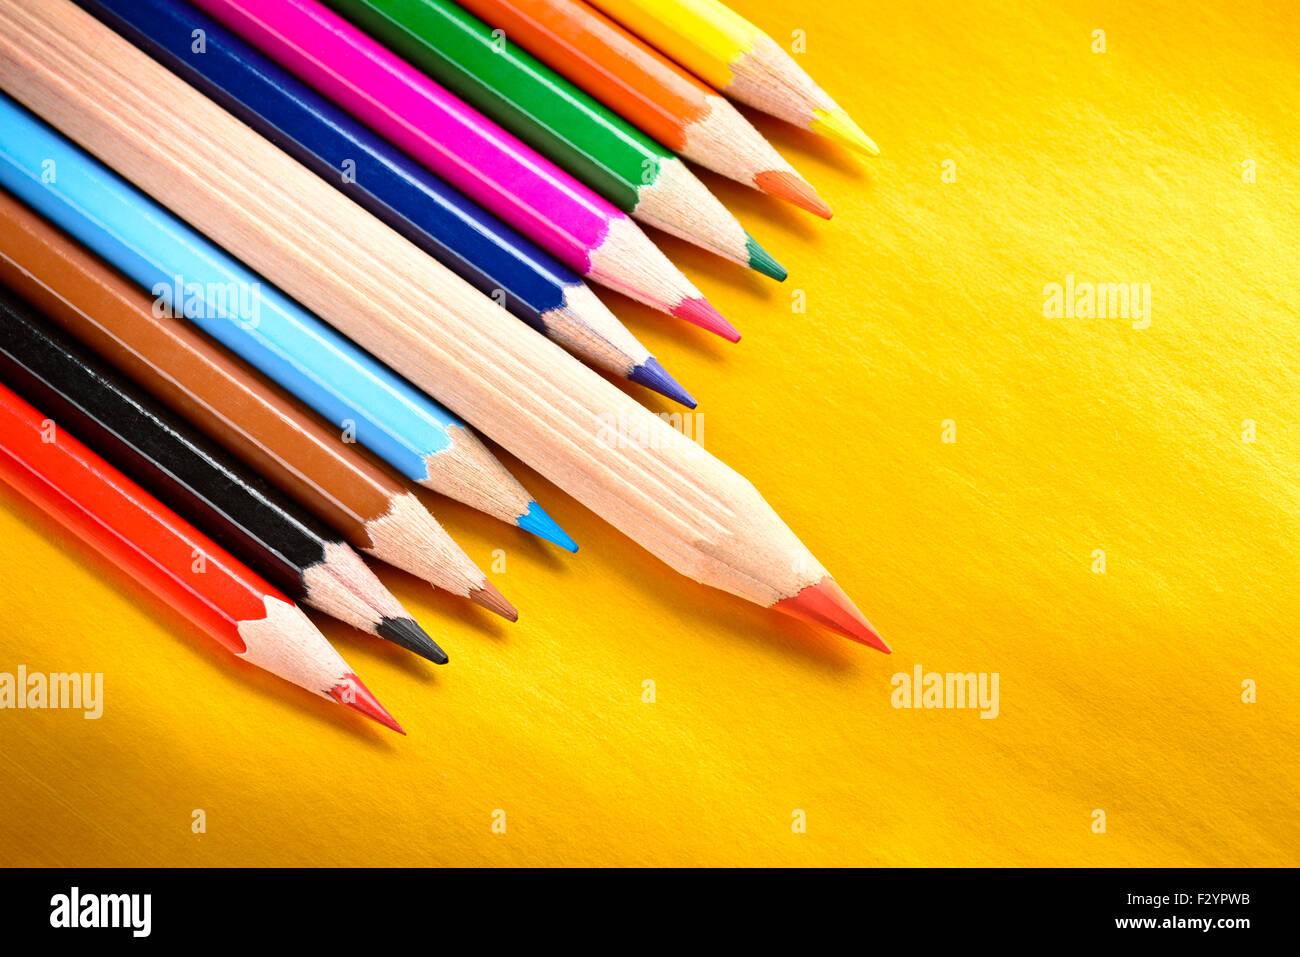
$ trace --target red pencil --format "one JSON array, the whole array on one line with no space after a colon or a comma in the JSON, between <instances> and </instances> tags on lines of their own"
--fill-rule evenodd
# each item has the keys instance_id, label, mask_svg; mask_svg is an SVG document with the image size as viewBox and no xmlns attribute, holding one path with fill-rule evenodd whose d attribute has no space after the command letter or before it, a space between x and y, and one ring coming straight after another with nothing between
<instances>
[{"instance_id":1,"label":"red pencil","mask_svg":"<svg viewBox=\"0 0 1300 957\"><path fill-rule=\"evenodd\" d=\"M0 384L0 477L183 614L232 653L310 691L340 703L400 733L405 733L298 607L4 385Z\"/></svg>"}]
</instances>

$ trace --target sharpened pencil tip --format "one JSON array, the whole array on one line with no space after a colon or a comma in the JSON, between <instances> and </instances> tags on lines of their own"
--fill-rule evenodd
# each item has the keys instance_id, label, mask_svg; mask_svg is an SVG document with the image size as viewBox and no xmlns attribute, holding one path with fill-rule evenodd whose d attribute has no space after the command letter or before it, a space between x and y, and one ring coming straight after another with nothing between
<instances>
[{"instance_id":1,"label":"sharpened pencil tip","mask_svg":"<svg viewBox=\"0 0 1300 957\"><path fill-rule=\"evenodd\" d=\"M833 214L831 209L820 197L814 188L795 173L779 170L759 172L754 179L756 187L763 192L791 203L822 218L831 219Z\"/></svg>"},{"instance_id":2,"label":"sharpened pencil tip","mask_svg":"<svg viewBox=\"0 0 1300 957\"><path fill-rule=\"evenodd\" d=\"M516 622L518 618L518 612L512 604L506 599L492 583L486 581L482 587L470 589L468 596L472 601L484 608L512 622Z\"/></svg>"},{"instance_id":3,"label":"sharpened pencil tip","mask_svg":"<svg viewBox=\"0 0 1300 957\"><path fill-rule=\"evenodd\" d=\"M782 282L788 277L788 272L781 264L746 232L746 245L750 268L763 274Z\"/></svg>"},{"instance_id":4,"label":"sharpened pencil tip","mask_svg":"<svg viewBox=\"0 0 1300 957\"><path fill-rule=\"evenodd\" d=\"M671 314L707 330L733 343L738 342L741 337L741 333L704 298L684 298L671 310Z\"/></svg>"},{"instance_id":5,"label":"sharpened pencil tip","mask_svg":"<svg viewBox=\"0 0 1300 957\"><path fill-rule=\"evenodd\" d=\"M880 151L878 147L841 108L834 111L817 110L810 126L814 131L866 155L879 157Z\"/></svg>"},{"instance_id":6,"label":"sharpened pencil tip","mask_svg":"<svg viewBox=\"0 0 1300 957\"><path fill-rule=\"evenodd\" d=\"M517 518L516 523L519 527L539 537L549 541L571 552L577 552L578 546L542 508L537 502L532 501L526 512Z\"/></svg>"},{"instance_id":7,"label":"sharpened pencil tip","mask_svg":"<svg viewBox=\"0 0 1300 957\"><path fill-rule=\"evenodd\" d=\"M344 674L343 680L328 691L328 696L339 703L403 735L407 733L379 702L359 678L353 673Z\"/></svg>"},{"instance_id":8,"label":"sharpened pencil tip","mask_svg":"<svg viewBox=\"0 0 1300 957\"><path fill-rule=\"evenodd\" d=\"M446 664L449 659L447 655L414 619L384 617L380 622L376 630L378 635L437 664Z\"/></svg>"},{"instance_id":9,"label":"sharpened pencil tip","mask_svg":"<svg viewBox=\"0 0 1300 957\"><path fill-rule=\"evenodd\" d=\"M698 403L662 366L655 357L651 356L635 367L627 375L628 380L648 388L688 408L695 409Z\"/></svg>"},{"instance_id":10,"label":"sharpened pencil tip","mask_svg":"<svg viewBox=\"0 0 1300 957\"><path fill-rule=\"evenodd\" d=\"M851 639L875 648L887 654L893 652L876 630L831 577L827 576L817 583L806 587L796 595L778 602L773 607L787 614L832 630Z\"/></svg>"}]
</instances>

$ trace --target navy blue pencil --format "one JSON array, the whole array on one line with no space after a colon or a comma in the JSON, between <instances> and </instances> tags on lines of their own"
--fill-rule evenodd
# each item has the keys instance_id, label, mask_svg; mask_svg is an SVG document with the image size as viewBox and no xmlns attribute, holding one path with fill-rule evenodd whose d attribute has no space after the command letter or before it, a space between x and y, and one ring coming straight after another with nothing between
<instances>
[{"instance_id":1,"label":"navy blue pencil","mask_svg":"<svg viewBox=\"0 0 1300 957\"><path fill-rule=\"evenodd\" d=\"M649 388L694 409L696 402L570 269L480 207L206 15L181 0L76 0L81 6L402 235L530 325L588 363Z\"/></svg>"}]
</instances>

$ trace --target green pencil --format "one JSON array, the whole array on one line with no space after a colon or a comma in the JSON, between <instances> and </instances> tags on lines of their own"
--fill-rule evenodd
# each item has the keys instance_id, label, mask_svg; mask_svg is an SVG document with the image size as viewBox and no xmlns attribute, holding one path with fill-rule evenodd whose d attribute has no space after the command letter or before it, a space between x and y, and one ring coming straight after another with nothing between
<instances>
[{"instance_id":1,"label":"green pencil","mask_svg":"<svg viewBox=\"0 0 1300 957\"><path fill-rule=\"evenodd\" d=\"M782 281L787 273L745 230L694 174L671 152L511 42L504 35L447 0L323 0L336 11L634 218Z\"/></svg>"}]
</instances>

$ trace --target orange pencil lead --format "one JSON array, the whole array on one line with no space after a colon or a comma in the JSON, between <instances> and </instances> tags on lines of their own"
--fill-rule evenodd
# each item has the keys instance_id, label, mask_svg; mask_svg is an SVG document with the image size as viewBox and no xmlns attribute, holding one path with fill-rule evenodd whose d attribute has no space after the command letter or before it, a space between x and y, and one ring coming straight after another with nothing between
<instances>
[{"instance_id":1,"label":"orange pencil lead","mask_svg":"<svg viewBox=\"0 0 1300 957\"><path fill-rule=\"evenodd\" d=\"M831 219L833 215L832 210L820 197L811 185L794 173L780 170L769 170L754 175L754 182L758 189L770 195L777 197L825 219Z\"/></svg>"}]
</instances>

